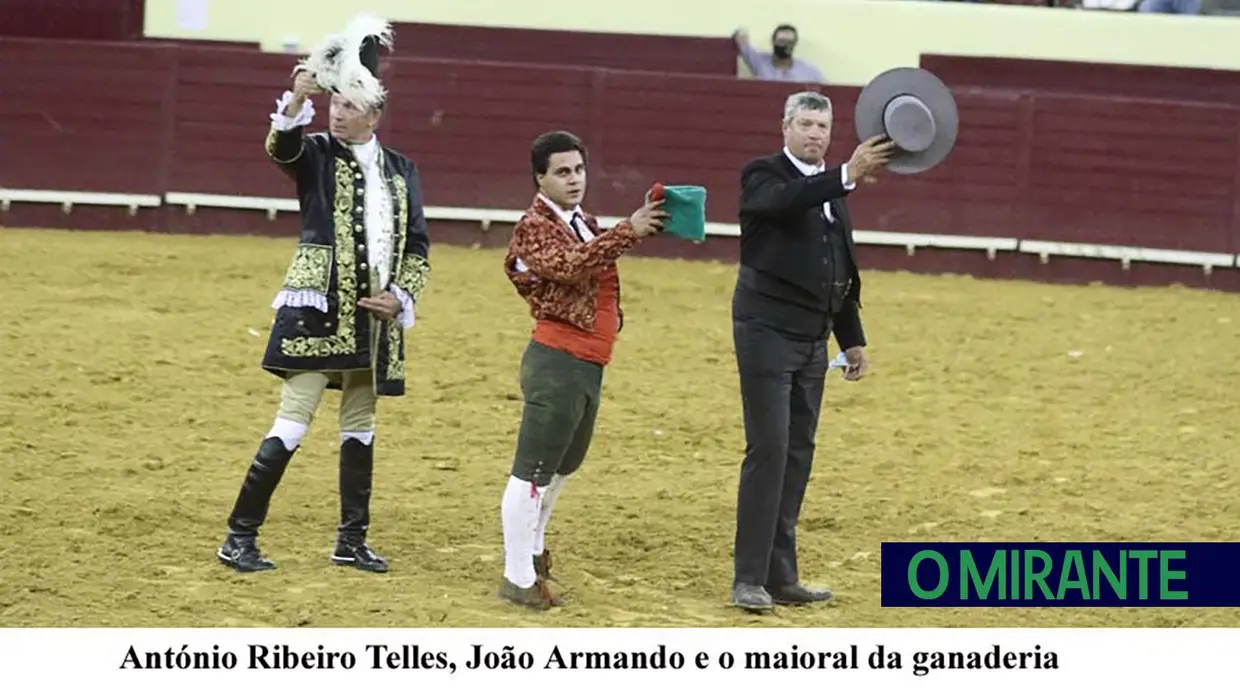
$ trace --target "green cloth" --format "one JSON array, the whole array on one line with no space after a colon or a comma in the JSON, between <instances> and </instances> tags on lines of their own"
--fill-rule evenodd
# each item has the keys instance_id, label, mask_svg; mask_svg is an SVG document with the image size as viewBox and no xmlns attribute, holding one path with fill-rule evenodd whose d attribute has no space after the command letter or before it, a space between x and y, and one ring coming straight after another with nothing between
<instances>
[{"instance_id":1,"label":"green cloth","mask_svg":"<svg viewBox=\"0 0 1240 697\"><path fill-rule=\"evenodd\" d=\"M705 238L705 217L707 193L705 187L688 185L669 185L664 187L664 203L663 208L669 215L665 222L664 233L680 239L701 243Z\"/></svg>"}]
</instances>

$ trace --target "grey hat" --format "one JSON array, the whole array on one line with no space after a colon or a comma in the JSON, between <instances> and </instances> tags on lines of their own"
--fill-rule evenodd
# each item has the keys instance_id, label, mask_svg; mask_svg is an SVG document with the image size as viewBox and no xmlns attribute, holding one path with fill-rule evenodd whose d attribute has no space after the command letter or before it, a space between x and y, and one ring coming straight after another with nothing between
<instances>
[{"instance_id":1,"label":"grey hat","mask_svg":"<svg viewBox=\"0 0 1240 697\"><path fill-rule=\"evenodd\" d=\"M954 146L958 131L958 112L952 93L943 82L930 72L919 68L896 68L881 73L864 87L857 100L854 119L858 139L864 141L876 135L887 135L896 143L897 151L885 167L889 170L899 174L912 174L925 171L942 162Z\"/></svg>"}]
</instances>

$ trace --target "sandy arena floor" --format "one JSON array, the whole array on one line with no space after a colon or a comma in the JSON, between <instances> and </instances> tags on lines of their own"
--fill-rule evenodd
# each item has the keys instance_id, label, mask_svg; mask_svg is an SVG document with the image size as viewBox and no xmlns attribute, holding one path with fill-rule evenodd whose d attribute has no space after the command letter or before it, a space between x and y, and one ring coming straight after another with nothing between
<instances>
[{"instance_id":1,"label":"sandy arena floor","mask_svg":"<svg viewBox=\"0 0 1240 697\"><path fill-rule=\"evenodd\" d=\"M205 626L757 626L1237 626L1237 611L887 610L879 606L880 540L1226 540L1240 529L1240 489L1235 472L1240 430L1240 297L1178 289L1137 290L1055 286L869 273L865 316L875 372L859 385L830 379L816 465L800 527L803 576L838 592L835 605L754 618L727 607L735 485L743 444L728 317L733 270L728 266L632 258L622 263L628 324L609 375L593 456L561 498L548 540L574 603L544 616L503 605L495 596L502 560L498 507L519 416L516 367L530 327L523 305L505 283L498 252L436 247L432 283L411 339L411 396L381 403L372 543L394 566L385 577L331 567L327 560L337 516L335 394L331 394L278 492L261 542L281 569L245 577L218 565L213 555L248 460L271 422L280 386L258 367L275 291L291 251L289 240L28 231L0 229L0 332L6 368L0 400L0 625Z\"/></svg>"}]
</instances>

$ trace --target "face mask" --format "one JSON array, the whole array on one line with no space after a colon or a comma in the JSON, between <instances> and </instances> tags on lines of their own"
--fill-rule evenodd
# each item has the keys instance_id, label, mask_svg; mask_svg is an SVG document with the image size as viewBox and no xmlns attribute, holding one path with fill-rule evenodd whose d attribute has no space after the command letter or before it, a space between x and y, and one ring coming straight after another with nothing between
<instances>
[{"instance_id":1,"label":"face mask","mask_svg":"<svg viewBox=\"0 0 1240 697\"><path fill-rule=\"evenodd\" d=\"M790 46L781 44L776 44L773 48L774 55L780 59L786 59L792 56L792 50Z\"/></svg>"}]
</instances>

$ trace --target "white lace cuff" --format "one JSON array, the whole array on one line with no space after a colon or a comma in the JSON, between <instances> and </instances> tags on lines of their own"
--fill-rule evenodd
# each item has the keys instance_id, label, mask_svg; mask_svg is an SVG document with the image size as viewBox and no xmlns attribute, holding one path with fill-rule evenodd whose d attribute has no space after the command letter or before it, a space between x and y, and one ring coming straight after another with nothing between
<instances>
[{"instance_id":1,"label":"white lace cuff","mask_svg":"<svg viewBox=\"0 0 1240 697\"><path fill-rule=\"evenodd\" d=\"M286 131L299 126L305 126L310 124L315 114L313 103L310 99L304 99L299 113L292 117L288 117L284 113L285 108L289 105L293 98L293 93L286 90L277 102L275 112L271 114L271 124L277 130Z\"/></svg>"},{"instance_id":2,"label":"white lace cuff","mask_svg":"<svg viewBox=\"0 0 1240 697\"><path fill-rule=\"evenodd\" d=\"M400 287L393 284L391 287L391 291L401 303L402 309L397 318L404 329L409 329L413 327L415 322L415 310L414 303L410 295Z\"/></svg>"},{"instance_id":3,"label":"white lace cuff","mask_svg":"<svg viewBox=\"0 0 1240 697\"><path fill-rule=\"evenodd\" d=\"M272 309L279 309L283 307L310 307L325 313L329 310L326 296L318 291L308 290L284 290L280 291L272 302Z\"/></svg>"}]
</instances>

